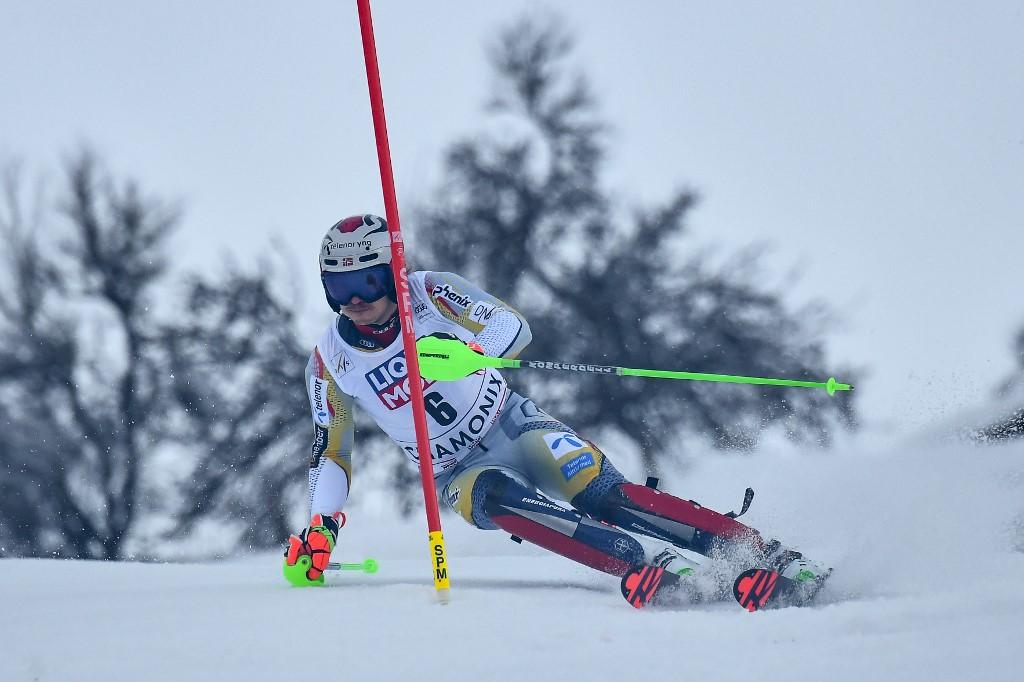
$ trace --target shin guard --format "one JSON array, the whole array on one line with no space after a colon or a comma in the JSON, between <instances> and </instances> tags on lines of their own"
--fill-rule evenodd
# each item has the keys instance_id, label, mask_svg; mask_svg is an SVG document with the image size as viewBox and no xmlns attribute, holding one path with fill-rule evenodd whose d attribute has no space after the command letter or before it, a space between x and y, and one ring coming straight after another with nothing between
<instances>
[{"instance_id":1,"label":"shin guard","mask_svg":"<svg viewBox=\"0 0 1024 682\"><path fill-rule=\"evenodd\" d=\"M695 502L681 499L648 487L631 483L622 483L606 495L601 504L598 518L628 530L668 541L679 547L708 556L717 548L733 544L743 545L763 555L769 549L758 532L733 518L702 506Z\"/></svg>"},{"instance_id":2,"label":"shin guard","mask_svg":"<svg viewBox=\"0 0 1024 682\"><path fill-rule=\"evenodd\" d=\"M480 500L481 510L490 522L509 533L582 564L613 575L622 576L635 565L644 563L644 552L639 542L617 528L587 518L575 511L561 507L497 469L491 469L480 474L474 486L474 498Z\"/></svg>"}]
</instances>

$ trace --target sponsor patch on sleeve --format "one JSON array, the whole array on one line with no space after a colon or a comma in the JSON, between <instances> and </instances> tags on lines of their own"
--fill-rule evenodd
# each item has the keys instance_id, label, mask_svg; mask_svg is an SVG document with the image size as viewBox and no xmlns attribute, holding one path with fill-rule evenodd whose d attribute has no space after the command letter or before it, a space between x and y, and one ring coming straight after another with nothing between
<instances>
[{"instance_id":1,"label":"sponsor patch on sleeve","mask_svg":"<svg viewBox=\"0 0 1024 682\"><path fill-rule=\"evenodd\" d=\"M328 382L315 376L311 376L308 388L313 419L317 425L326 427L330 424L331 416L331 407L327 398Z\"/></svg>"},{"instance_id":2,"label":"sponsor patch on sleeve","mask_svg":"<svg viewBox=\"0 0 1024 682\"><path fill-rule=\"evenodd\" d=\"M469 319L470 319L484 325L489 321L496 309L495 305L483 301L479 301L473 304L472 309L469 315Z\"/></svg>"},{"instance_id":3,"label":"sponsor patch on sleeve","mask_svg":"<svg viewBox=\"0 0 1024 682\"><path fill-rule=\"evenodd\" d=\"M588 451L579 455L560 467L565 479L569 480L586 468L595 464L593 453Z\"/></svg>"},{"instance_id":4,"label":"sponsor patch on sleeve","mask_svg":"<svg viewBox=\"0 0 1024 682\"><path fill-rule=\"evenodd\" d=\"M312 447L312 454L309 466L312 470L319 466L322 457L327 447L329 436L328 430L324 426L316 425L314 428L314 441Z\"/></svg>"},{"instance_id":5,"label":"sponsor patch on sleeve","mask_svg":"<svg viewBox=\"0 0 1024 682\"><path fill-rule=\"evenodd\" d=\"M431 292L431 296L437 301L457 313L463 311L472 304L472 300L467 296L449 286L449 284L446 283L434 286Z\"/></svg>"}]
</instances>

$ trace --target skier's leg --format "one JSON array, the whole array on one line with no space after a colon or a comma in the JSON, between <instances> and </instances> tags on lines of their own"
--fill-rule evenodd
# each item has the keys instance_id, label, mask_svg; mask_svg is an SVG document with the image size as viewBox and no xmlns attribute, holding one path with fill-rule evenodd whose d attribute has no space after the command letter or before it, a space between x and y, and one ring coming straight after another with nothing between
<instances>
[{"instance_id":1,"label":"skier's leg","mask_svg":"<svg viewBox=\"0 0 1024 682\"><path fill-rule=\"evenodd\" d=\"M771 568L788 577L810 579L825 575L832 569L802 557L801 553L785 547L777 540L767 540L755 529L740 522L733 517L707 508L692 500L685 500L647 486L628 482L602 454L603 468L588 486L572 500L572 505L596 519L639 533L668 541L677 546L706 556L723 555L748 565Z\"/></svg>"},{"instance_id":2,"label":"skier's leg","mask_svg":"<svg viewBox=\"0 0 1024 682\"><path fill-rule=\"evenodd\" d=\"M725 515L659 491L627 481L600 449L574 432L570 428L534 407L529 418L520 419L519 429L512 440L519 455L518 465L522 467L530 481L546 494L556 499L568 501L573 507L594 519L618 526L626 530L669 542L678 547L707 555L727 544L739 544L763 551L768 547L757 531Z\"/></svg>"},{"instance_id":3,"label":"skier's leg","mask_svg":"<svg viewBox=\"0 0 1024 682\"><path fill-rule=\"evenodd\" d=\"M681 498L630 482L622 475L600 449L539 409L530 401L524 401L525 414L516 414L516 430L513 440L520 458L519 464L541 491L556 499L568 501L576 509L597 520L707 556L720 554L739 555L745 562L777 568L801 555L785 549L776 541L767 541L754 529L726 515Z\"/></svg>"},{"instance_id":4,"label":"skier's leg","mask_svg":"<svg viewBox=\"0 0 1024 682\"><path fill-rule=\"evenodd\" d=\"M496 427L490 431L475 453L469 456L451 476L446 499L468 522L483 528L498 526L519 537L606 572L621 575L627 564L656 563L679 573L692 569L695 563L673 551L667 556L664 542L650 542L640 534L635 537L612 526L553 503L550 498L568 502L584 491L609 490L626 481L599 450L577 436L571 429L538 408L531 400L512 394ZM467 491L474 491L471 499L466 499ZM600 555L590 556L590 551L597 551Z\"/></svg>"},{"instance_id":5,"label":"skier's leg","mask_svg":"<svg viewBox=\"0 0 1024 682\"><path fill-rule=\"evenodd\" d=\"M626 531L668 542L675 546L709 556L720 552L741 558L745 564L781 568L800 557L799 553L786 550L776 541L765 541L757 531L730 517L685 500L627 481L600 449L579 436L570 428L541 410L531 400L515 395L508 402L497 427L490 432L484 442L492 459L521 474L520 481L529 481L530 492L535 487L551 498L567 501L587 517L620 527ZM658 555L651 551L642 563L655 562ZM515 534L547 547L543 543L510 530ZM525 502L519 506L535 506Z\"/></svg>"},{"instance_id":6,"label":"skier's leg","mask_svg":"<svg viewBox=\"0 0 1024 682\"><path fill-rule=\"evenodd\" d=\"M682 548L706 555L728 546L742 545L762 554L772 551L772 543L765 541L756 530L731 517L703 506L696 502L679 498L670 494L625 480L608 459L604 457L604 469L593 483L572 499L573 505L597 519L657 538L667 540Z\"/></svg>"},{"instance_id":7,"label":"skier's leg","mask_svg":"<svg viewBox=\"0 0 1024 682\"><path fill-rule=\"evenodd\" d=\"M501 529L513 535L585 565L621 577L634 565L644 563L644 550L637 540L619 529L593 520L556 504L520 480L522 476L511 469L487 465L470 467L456 473L443 490L443 499L468 522L481 529Z\"/></svg>"}]
</instances>

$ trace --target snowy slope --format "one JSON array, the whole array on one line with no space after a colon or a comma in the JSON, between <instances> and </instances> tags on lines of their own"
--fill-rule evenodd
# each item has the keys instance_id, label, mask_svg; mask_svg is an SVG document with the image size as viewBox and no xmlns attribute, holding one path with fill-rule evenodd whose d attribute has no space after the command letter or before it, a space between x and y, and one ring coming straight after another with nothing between
<instances>
[{"instance_id":1,"label":"snowy slope","mask_svg":"<svg viewBox=\"0 0 1024 682\"><path fill-rule=\"evenodd\" d=\"M352 518L341 543L345 558L377 557L382 569L376 576L335 575L328 588L299 590L284 585L276 554L208 564L147 564L22 560L0 561L0 680L400 680L646 680L1019 680L1024 608L1024 445L981 447L952 444L911 446L901 452L763 453L753 457L704 457L665 487L724 510L735 507L746 484L759 493L747 521L834 565L837 570L818 607L749 614L728 602L674 612L639 612L620 599L617 580L509 541L506 535L473 530L454 517L445 517L453 584L452 602L445 606L434 604L423 524Z\"/></svg>"}]
</instances>

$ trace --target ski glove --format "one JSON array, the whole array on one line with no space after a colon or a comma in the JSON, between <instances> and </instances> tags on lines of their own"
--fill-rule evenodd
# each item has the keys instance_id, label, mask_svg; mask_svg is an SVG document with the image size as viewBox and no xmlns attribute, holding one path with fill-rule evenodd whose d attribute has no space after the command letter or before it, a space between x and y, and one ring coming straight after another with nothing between
<instances>
[{"instance_id":1,"label":"ski glove","mask_svg":"<svg viewBox=\"0 0 1024 682\"><path fill-rule=\"evenodd\" d=\"M435 332L429 335L429 336L441 339L458 341L464 344L477 353L482 355L486 355L486 353L481 345L476 340L467 342L463 341L453 334L445 332Z\"/></svg>"},{"instance_id":2,"label":"ski glove","mask_svg":"<svg viewBox=\"0 0 1024 682\"><path fill-rule=\"evenodd\" d=\"M324 572L327 568L332 550L335 546L340 529L345 523L345 514L337 511L334 515L314 514L309 526L297 535L292 535L288 538L283 569L285 578L294 586L309 586L322 585L324 581Z\"/></svg>"}]
</instances>

